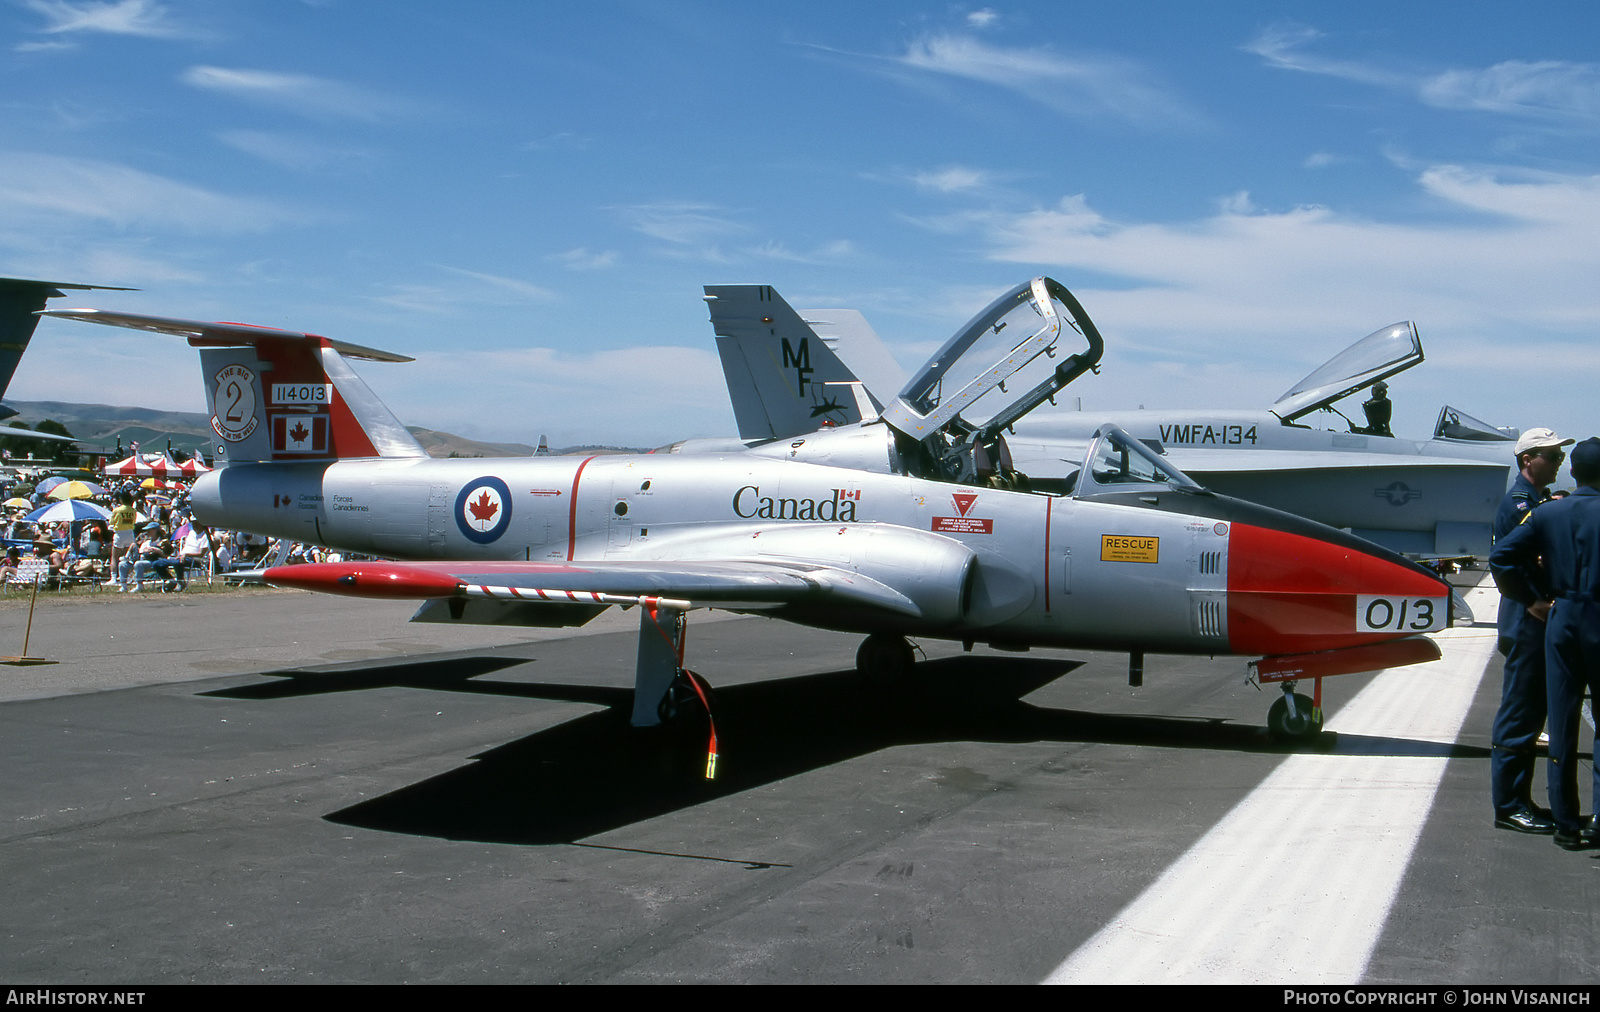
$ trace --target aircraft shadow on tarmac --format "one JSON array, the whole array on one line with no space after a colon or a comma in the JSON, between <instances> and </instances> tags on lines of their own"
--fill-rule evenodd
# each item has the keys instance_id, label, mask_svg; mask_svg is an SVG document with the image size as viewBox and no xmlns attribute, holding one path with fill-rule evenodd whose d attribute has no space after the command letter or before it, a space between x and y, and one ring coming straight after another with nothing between
<instances>
[{"instance_id":1,"label":"aircraft shadow on tarmac","mask_svg":"<svg viewBox=\"0 0 1600 1012\"><path fill-rule=\"evenodd\" d=\"M1022 697L1081 665L1081 661L961 656L918 664L915 687L881 695L864 692L854 671L837 671L742 684L717 690L714 703L720 756L716 781L702 779L706 744L704 725L642 731L628 726L632 688L501 681L477 678L523 661L482 656L387 665L335 672L283 671L268 673L284 680L205 693L212 696L263 699L398 686L591 703L606 708L480 753L466 766L330 814L327 819L341 824L405 834L512 844L566 843L898 745L967 741L1097 743L1245 752L1488 758L1488 749L1404 739L1325 733L1306 743L1278 744L1261 727L1214 718L1095 713L1033 705Z\"/></svg>"}]
</instances>

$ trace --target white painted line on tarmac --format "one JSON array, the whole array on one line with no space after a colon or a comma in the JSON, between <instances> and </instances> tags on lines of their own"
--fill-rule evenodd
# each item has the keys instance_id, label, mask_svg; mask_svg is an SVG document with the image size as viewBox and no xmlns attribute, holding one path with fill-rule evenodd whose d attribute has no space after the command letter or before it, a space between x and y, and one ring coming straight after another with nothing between
<instances>
[{"instance_id":1,"label":"white painted line on tarmac","mask_svg":"<svg viewBox=\"0 0 1600 1012\"><path fill-rule=\"evenodd\" d=\"M1361 980L1422 830L1447 762L1445 758L1302 754L1287 759L1145 891L1052 973L1045 983L1354 983ZM1496 644L1493 628L1462 628L1438 634L1441 661L1385 670L1338 713L1328 728L1349 734L1454 743Z\"/></svg>"}]
</instances>

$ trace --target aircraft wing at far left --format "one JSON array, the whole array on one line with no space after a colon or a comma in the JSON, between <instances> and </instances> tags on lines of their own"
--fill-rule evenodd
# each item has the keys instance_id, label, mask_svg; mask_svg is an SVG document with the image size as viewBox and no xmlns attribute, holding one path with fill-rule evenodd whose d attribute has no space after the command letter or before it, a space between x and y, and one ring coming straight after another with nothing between
<instances>
[{"instance_id":1,"label":"aircraft wing at far left","mask_svg":"<svg viewBox=\"0 0 1600 1012\"><path fill-rule=\"evenodd\" d=\"M44 309L49 299L63 297L66 290L98 290L131 291L136 289L16 278L0 278L0 397L3 397L38 324L39 312ZM0 419L16 415L15 410L0 406Z\"/></svg>"}]
</instances>

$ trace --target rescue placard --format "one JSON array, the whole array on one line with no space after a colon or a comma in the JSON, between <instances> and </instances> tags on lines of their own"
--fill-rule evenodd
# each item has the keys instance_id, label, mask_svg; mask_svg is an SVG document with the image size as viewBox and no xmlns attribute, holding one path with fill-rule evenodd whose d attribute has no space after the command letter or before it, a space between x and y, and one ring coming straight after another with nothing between
<instances>
[{"instance_id":1,"label":"rescue placard","mask_svg":"<svg viewBox=\"0 0 1600 1012\"><path fill-rule=\"evenodd\" d=\"M1159 537L1147 536L1112 535L1106 534L1101 537L1101 561L1145 563L1157 563L1159 552Z\"/></svg>"}]
</instances>

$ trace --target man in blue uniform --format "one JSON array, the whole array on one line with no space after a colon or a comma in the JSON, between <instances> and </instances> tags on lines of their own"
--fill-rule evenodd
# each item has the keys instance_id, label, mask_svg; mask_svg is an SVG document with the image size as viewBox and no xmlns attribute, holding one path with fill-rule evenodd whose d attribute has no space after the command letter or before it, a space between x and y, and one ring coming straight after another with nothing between
<instances>
[{"instance_id":1,"label":"man in blue uniform","mask_svg":"<svg viewBox=\"0 0 1600 1012\"><path fill-rule=\"evenodd\" d=\"M1542 578L1535 574L1530 601L1521 602L1503 594L1498 615L1498 648L1505 658L1502 698L1492 730L1491 787L1495 827L1528 833L1551 834L1557 828L1548 814L1530 801L1536 757L1534 748L1547 714L1544 612L1548 607L1540 603L1531 613L1527 604L1547 600ZM1555 479L1564 456L1561 447L1574 443L1545 428L1532 428L1519 439L1514 449L1519 473L1496 513L1493 530L1497 545L1536 507L1550 500L1548 487Z\"/></svg>"},{"instance_id":2,"label":"man in blue uniform","mask_svg":"<svg viewBox=\"0 0 1600 1012\"><path fill-rule=\"evenodd\" d=\"M1579 486L1574 495L1527 512L1522 522L1497 543L1489 561L1503 595L1523 604L1534 617L1544 610L1550 745L1547 777L1557 845L1569 850L1582 849L1596 845L1596 828L1581 818L1577 784L1578 717L1584 691L1600 683L1600 439L1591 438L1577 444L1572 451L1572 474ZM1600 767L1594 773L1595 788L1600 789Z\"/></svg>"}]
</instances>

